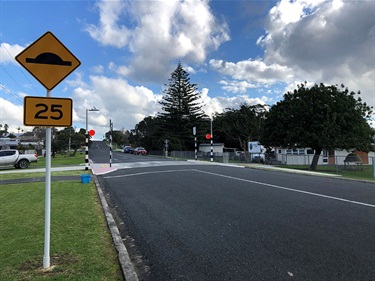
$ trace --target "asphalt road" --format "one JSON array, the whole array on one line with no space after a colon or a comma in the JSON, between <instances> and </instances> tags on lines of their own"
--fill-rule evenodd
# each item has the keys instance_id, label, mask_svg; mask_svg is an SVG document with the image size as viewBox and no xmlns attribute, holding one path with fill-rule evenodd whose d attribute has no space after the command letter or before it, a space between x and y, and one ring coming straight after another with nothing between
<instances>
[{"instance_id":1,"label":"asphalt road","mask_svg":"<svg viewBox=\"0 0 375 281\"><path fill-rule=\"evenodd\" d=\"M134 262L141 280L352 280L375 280L375 184L369 183L283 173L279 172L211 165L197 165L187 162L185 166L177 165L123 169L98 177L102 187L106 193L120 229L121 234ZM155 161L152 157L125 155L123 161ZM99 149L93 148L90 153L93 160Z\"/></svg>"}]
</instances>

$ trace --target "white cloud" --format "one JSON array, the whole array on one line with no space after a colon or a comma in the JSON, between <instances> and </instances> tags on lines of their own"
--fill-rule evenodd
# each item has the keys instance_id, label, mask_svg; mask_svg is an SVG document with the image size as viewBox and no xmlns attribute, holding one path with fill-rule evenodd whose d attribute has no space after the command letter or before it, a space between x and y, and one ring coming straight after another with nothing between
<instances>
[{"instance_id":1,"label":"white cloud","mask_svg":"<svg viewBox=\"0 0 375 281\"><path fill-rule=\"evenodd\" d=\"M100 74L104 72L104 67L102 65L99 65L91 67L91 69L90 69L93 73Z\"/></svg>"},{"instance_id":2,"label":"white cloud","mask_svg":"<svg viewBox=\"0 0 375 281\"><path fill-rule=\"evenodd\" d=\"M264 63L269 64L277 64L286 66L294 70L295 80L321 82L328 84L345 84L352 91L361 91L365 100L372 105L375 105L375 54L374 50L375 34L375 1L369 1L292 1L282 0L270 11L266 27L266 35L257 40L265 49Z\"/></svg>"},{"instance_id":3,"label":"white cloud","mask_svg":"<svg viewBox=\"0 0 375 281\"><path fill-rule=\"evenodd\" d=\"M8 132L17 132L17 128L21 126L23 128L24 128L23 123L23 105L16 105L9 101L2 98L0 98L0 117L1 123L0 123L3 127L6 123L9 127Z\"/></svg>"},{"instance_id":4,"label":"white cloud","mask_svg":"<svg viewBox=\"0 0 375 281\"><path fill-rule=\"evenodd\" d=\"M207 1L188 0L184 1L121 1L121 5L116 1L102 1L98 4L100 16L99 26L89 25L87 30L94 39L105 45L111 45L119 48L126 47L134 56L128 66L121 66L117 67L122 74L140 81L163 81L171 71L170 62L178 59L182 59L187 62L198 63L204 62L208 51L218 49L222 43L229 40L228 25L224 22L219 22L213 15ZM123 24L126 20L128 27Z\"/></svg>"},{"instance_id":5,"label":"white cloud","mask_svg":"<svg viewBox=\"0 0 375 281\"><path fill-rule=\"evenodd\" d=\"M73 92L72 96L74 100L75 117L74 121L85 125L86 109L96 107L100 112L89 112L89 124L99 127L98 131L100 136L109 130L109 120L116 120L115 128L133 129L135 125L147 116L156 114L160 109L158 102L162 97L155 94L150 90L142 86L135 86L129 85L127 81L119 78L115 79L102 76L90 76L91 83L89 87L83 88L76 88Z\"/></svg>"},{"instance_id":6,"label":"white cloud","mask_svg":"<svg viewBox=\"0 0 375 281\"><path fill-rule=\"evenodd\" d=\"M232 108L239 109L240 105L245 103L251 105L266 104L267 99L266 97L258 98L251 98L247 95L241 95L230 97L215 97L213 98L208 95L209 91L206 87L201 92L201 97L204 105L203 108L204 112L209 116L211 116L215 113L221 113L227 108Z\"/></svg>"},{"instance_id":7,"label":"white cloud","mask_svg":"<svg viewBox=\"0 0 375 281\"><path fill-rule=\"evenodd\" d=\"M6 64L11 63L18 64L15 59L15 55L16 56L25 49L21 46L17 44L15 45L11 45L7 43L1 43L0 46L0 64Z\"/></svg>"},{"instance_id":8,"label":"white cloud","mask_svg":"<svg viewBox=\"0 0 375 281\"><path fill-rule=\"evenodd\" d=\"M234 93L235 94L240 93L244 93L250 88L256 88L256 85L253 84L246 81L233 81L235 80L230 81L222 80L218 83L223 85L222 88L223 89L228 92Z\"/></svg>"},{"instance_id":9,"label":"white cloud","mask_svg":"<svg viewBox=\"0 0 375 281\"><path fill-rule=\"evenodd\" d=\"M281 0L269 11L265 26L265 35L258 38L257 44L264 47L264 58L251 59L234 62L230 62L218 59L210 59L210 67L226 77L223 89L234 93L241 92L240 88L232 86L244 81L256 85L260 88L274 85L280 82L290 85L297 85L296 81L309 81L313 83L338 84L344 84L352 91L361 91L363 100L375 107L375 54L374 50L375 42L375 1L343 1L305 0L297 1Z\"/></svg>"},{"instance_id":10,"label":"white cloud","mask_svg":"<svg viewBox=\"0 0 375 281\"><path fill-rule=\"evenodd\" d=\"M118 25L118 22L125 13L127 7L126 2L119 0L113 0L109 1L101 1L96 4L100 17L98 26L91 24L87 25L86 30L90 35L93 38L100 43L104 45L114 46L119 48L127 45L129 38L130 34L130 30L126 26L122 25Z\"/></svg>"},{"instance_id":11,"label":"white cloud","mask_svg":"<svg viewBox=\"0 0 375 281\"><path fill-rule=\"evenodd\" d=\"M252 60L240 61L236 63L219 60L211 59L209 63L212 69L226 76L229 76L237 80L245 80L249 82L259 83L266 84L273 84L279 81L293 81L293 70L288 67L276 64L272 64L268 65L260 59Z\"/></svg>"}]
</instances>

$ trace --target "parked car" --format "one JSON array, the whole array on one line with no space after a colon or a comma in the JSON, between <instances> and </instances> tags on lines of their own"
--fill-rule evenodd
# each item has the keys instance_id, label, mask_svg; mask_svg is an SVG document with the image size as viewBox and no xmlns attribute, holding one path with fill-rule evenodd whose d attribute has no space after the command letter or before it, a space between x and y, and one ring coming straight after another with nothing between
<instances>
[{"instance_id":1,"label":"parked car","mask_svg":"<svg viewBox=\"0 0 375 281\"><path fill-rule=\"evenodd\" d=\"M37 162L38 158L37 154L20 154L18 150L14 149L9 149L7 150L0 150L0 166L14 166L15 168L19 168L23 169L28 167L30 163Z\"/></svg>"},{"instance_id":2,"label":"parked car","mask_svg":"<svg viewBox=\"0 0 375 281\"><path fill-rule=\"evenodd\" d=\"M147 155L147 151L142 147L138 147L134 150L134 154L137 155Z\"/></svg>"},{"instance_id":3,"label":"parked car","mask_svg":"<svg viewBox=\"0 0 375 281\"><path fill-rule=\"evenodd\" d=\"M124 149L124 153L130 153L130 154L134 153L134 149L130 146L125 146Z\"/></svg>"}]
</instances>

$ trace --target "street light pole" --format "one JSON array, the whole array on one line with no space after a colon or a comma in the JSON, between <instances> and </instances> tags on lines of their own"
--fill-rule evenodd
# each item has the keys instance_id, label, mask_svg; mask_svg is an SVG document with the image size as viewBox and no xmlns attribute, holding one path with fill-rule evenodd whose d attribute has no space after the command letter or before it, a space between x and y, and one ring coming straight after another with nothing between
<instances>
[{"instance_id":1,"label":"street light pole","mask_svg":"<svg viewBox=\"0 0 375 281\"><path fill-rule=\"evenodd\" d=\"M85 156L85 170L88 170L89 163L88 148L89 139L88 128L88 112L91 111L100 111L96 108L94 107L90 109L86 109L86 139Z\"/></svg>"}]
</instances>

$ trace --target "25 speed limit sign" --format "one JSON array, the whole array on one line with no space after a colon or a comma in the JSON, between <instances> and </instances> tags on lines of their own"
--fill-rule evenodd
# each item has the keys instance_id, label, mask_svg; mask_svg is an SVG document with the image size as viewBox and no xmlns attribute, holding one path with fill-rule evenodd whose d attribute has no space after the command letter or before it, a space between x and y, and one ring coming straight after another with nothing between
<instances>
[{"instance_id":1,"label":"25 speed limit sign","mask_svg":"<svg viewBox=\"0 0 375 281\"><path fill-rule=\"evenodd\" d=\"M72 99L65 98L35 97L28 96L24 98L24 125L29 126L36 126L59 127L71 127L72 123Z\"/></svg>"}]
</instances>

